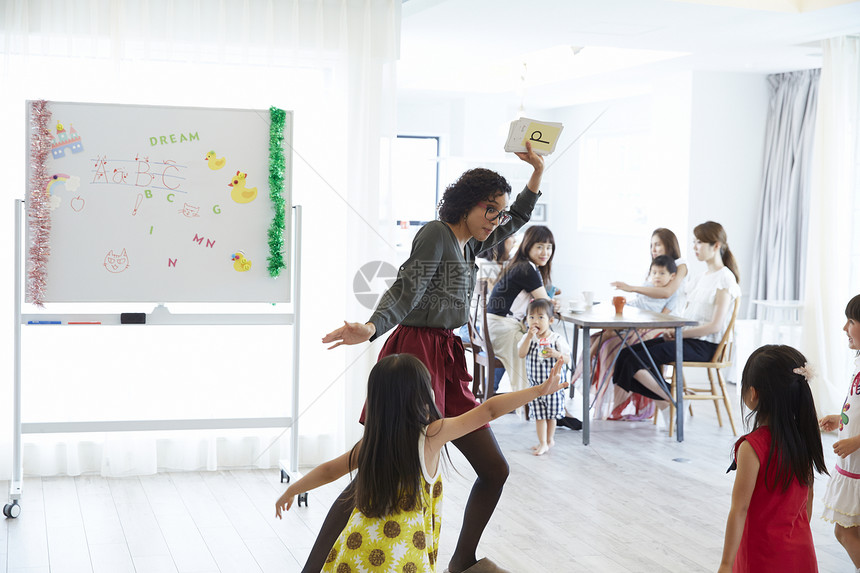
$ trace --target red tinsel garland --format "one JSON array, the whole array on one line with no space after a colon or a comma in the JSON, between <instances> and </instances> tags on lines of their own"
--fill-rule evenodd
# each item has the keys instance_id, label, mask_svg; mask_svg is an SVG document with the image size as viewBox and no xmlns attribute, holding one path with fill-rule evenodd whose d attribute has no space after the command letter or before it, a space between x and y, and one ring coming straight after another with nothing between
<instances>
[{"instance_id":1,"label":"red tinsel garland","mask_svg":"<svg viewBox=\"0 0 860 573\"><path fill-rule=\"evenodd\" d=\"M51 216L47 186L50 179L47 170L47 159L52 147L53 141L49 125L52 115L45 100L31 102L30 172L28 206L29 250L27 269L26 301L43 308L47 274L46 267L50 253Z\"/></svg>"}]
</instances>

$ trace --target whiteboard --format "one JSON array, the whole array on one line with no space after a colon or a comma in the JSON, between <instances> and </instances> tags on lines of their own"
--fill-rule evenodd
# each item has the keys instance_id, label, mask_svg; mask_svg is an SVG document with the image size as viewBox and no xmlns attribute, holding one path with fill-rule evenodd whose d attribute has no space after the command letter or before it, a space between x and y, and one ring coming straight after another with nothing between
<instances>
[{"instance_id":1,"label":"whiteboard","mask_svg":"<svg viewBox=\"0 0 860 573\"><path fill-rule=\"evenodd\" d=\"M291 177L292 113L287 111L284 129L285 267L278 278L270 277L268 232L274 214L269 192L269 110L220 109L63 102L49 102L52 148L46 163L51 211L50 250L43 301L49 302L290 302ZM28 153L28 179L34 168ZM27 246L33 241L28 224Z\"/></svg>"}]
</instances>

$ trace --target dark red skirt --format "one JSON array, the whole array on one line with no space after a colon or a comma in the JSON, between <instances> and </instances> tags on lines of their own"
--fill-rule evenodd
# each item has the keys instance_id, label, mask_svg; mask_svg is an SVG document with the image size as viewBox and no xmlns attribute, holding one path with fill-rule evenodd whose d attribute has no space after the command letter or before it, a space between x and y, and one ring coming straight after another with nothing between
<instances>
[{"instance_id":1,"label":"dark red skirt","mask_svg":"<svg viewBox=\"0 0 860 573\"><path fill-rule=\"evenodd\" d=\"M461 339L450 330L438 328L404 326L399 324L381 349L378 359L394 354L406 353L414 355L422 361L430 372L436 405L444 417L453 417L474 409L479 404L469 388L473 378L466 369L465 352ZM361 424L365 419L365 412L363 408L360 419Z\"/></svg>"}]
</instances>

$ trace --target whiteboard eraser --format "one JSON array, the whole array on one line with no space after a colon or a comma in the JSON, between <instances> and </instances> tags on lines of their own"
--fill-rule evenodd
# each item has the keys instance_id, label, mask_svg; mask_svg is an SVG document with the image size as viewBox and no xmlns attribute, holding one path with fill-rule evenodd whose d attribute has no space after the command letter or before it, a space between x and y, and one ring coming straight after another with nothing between
<instances>
[{"instance_id":1,"label":"whiteboard eraser","mask_svg":"<svg viewBox=\"0 0 860 573\"><path fill-rule=\"evenodd\" d=\"M146 313L121 313L121 324L146 324Z\"/></svg>"}]
</instances>

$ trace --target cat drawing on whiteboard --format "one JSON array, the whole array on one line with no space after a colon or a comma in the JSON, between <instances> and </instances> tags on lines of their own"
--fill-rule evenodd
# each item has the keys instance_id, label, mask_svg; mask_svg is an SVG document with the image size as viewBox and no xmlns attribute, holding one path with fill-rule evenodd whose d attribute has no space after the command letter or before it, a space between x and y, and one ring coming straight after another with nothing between
<instances>
[{"instance_id":1,"label":"cat drawing on whiteboard","mask_svg":"<svg viewBox=\"0 0 860 573\"><path fill-rule=\"evenodd\" d=\"M254 200L257 195L257 188L247 188L244 183L248 174L237 171L231 182L228 185L232 187L231 198L238 203L248 203Z\"/></svg>"},{"instance_id":2,"label":"cat drawing on whiteboard","mask_svg":"<svg viewBox=\"0 0 860 573\"><path fill-rule=\"evenodd\" d=\"M199 217L199 206L194 206L184 202L183 208L178 212L186 217L190 218Z\"/></svg>"},{"instance_id":3,"label":"cat drawing on whiteboard","mask_svg":"<svg viewBox=\"0 0 860 573\"><path fill-rule=\"evenodd\" d=\"M124 247L120 255L115 254L112 250L107 253L104 260L104 266L110 273L120 273L126 270L129 265L129 260Z\"/></svg>"}]
</instances>

